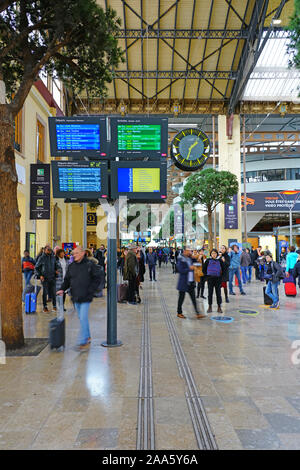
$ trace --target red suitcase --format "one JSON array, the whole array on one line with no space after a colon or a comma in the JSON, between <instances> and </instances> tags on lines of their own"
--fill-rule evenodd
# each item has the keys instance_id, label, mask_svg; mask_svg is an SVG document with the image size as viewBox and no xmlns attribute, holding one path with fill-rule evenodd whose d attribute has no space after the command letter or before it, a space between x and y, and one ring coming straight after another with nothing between
<instances>
[{"instance_id":1,"label":"red suitcase","mask_svg":"<svg viewBox=\"0 0 300 470\"><path fill-rule=\"evenodd\" d=\"M292 282L287 282L284 284L285 290L285 292L286 296L290 296L295 297L297 294L296 285Z\"/></svg>"}]
</instances>

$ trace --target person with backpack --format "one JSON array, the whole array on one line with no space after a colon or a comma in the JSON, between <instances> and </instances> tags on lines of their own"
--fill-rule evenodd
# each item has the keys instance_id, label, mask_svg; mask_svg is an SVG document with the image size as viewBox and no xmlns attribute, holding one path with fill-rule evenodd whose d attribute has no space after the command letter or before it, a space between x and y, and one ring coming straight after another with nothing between
<instances>
[{"instance_id":1,"label":"person with backpack","mask_svg":"<svg viewBox=\"0 0 300 470\"><path fill-rule=\"evenodd\" d=\"M91 337L88 317L90 305L101 280L101 274L96 264L87 259L84 248L78 246L73 251L74 261L69 265L63 282L59 291L56 292L57 295L63 295L65 291L70 288L72 300L77 311L80 322L80 330L77 349L80 351L88 350L91 342Z\"/></svg>"},{"instance_id":2,"label":"person with backpack","mask_svg":"<svg viewBox=\"0 0 300 470\"><path fill-rule=\"evenodd\" d=\"M298 259L298 255L294 246L290 246L288 249L288 254L286 258L286 277L288 277L291 275L296 264Z\"/></svg>"},{"instance_id":3,"label":"person with backpack","mask_svg":"<svg viewBox=\"0 0 300 470\"><path fill-rule=\"evenodd\" d=\"M212 313L213 292L215 289L217 301L218 307L218 313L223 313L221 307L222 301L221 292L221 288L222 278L224 270L224 264L221 258L218 258L219 253L216 249L212 249L210 253L210 258L206 259L203 268L203 275L207 276L208 290L208 302L209 306L207 312L208 313Z\"/></svg>"},{"instance_id":4,"label":"person with backpack","mask_svg":"<svg viewBox=\"0 0 300 470\"><path fill-rule=\"evenodd\" d=\"M44 252L39 259L35 266L35 273L40 279L42 283L43 289L43 313L49 313L47 306L47 296L49 296L49 300L51 298L53 305L53 311L56 311L56 275L58 274L57 267L57 262L52 250L50 246L46 245Z\"/></svg>"},{"instance_id":5,"label":"person with backpack","mask_svg":"<svg viewBox=\"0 0 300 470\"><path fill-rule=\"evenodd\" d=\"M278 288L280 280L284 278L284 274L281 265L273 260L272 254L268 251L265 255L266 264L265 265L265 272L264 277L267 281L267 285L265 293L272 299L273 303L270 307L275 309L279 308L279 299Z\"/></svg>"},{"instance_id":6,"label":"person with backpack","mask_svg":"<svg viewBox=\"0 0 300 470\"><path fill-rule=\"evenodd\" d=\"M230 259L229 274L229 291L230 295L236 295L233 291L233 283L234 275L236 275L238 280L238 283L241 295L246 295L246 294L243 290L243 289L240 276L240 256L239 249L238 245L233 244L235 245L232 246L232 250L229 254Z\"/></svg>"},{"instance_id":7,"label":"person with backpack","mask_svg":"<svg viewBox=\"0 0 300 470\"><path fill-rule=\"evenodd\" d=\"M295 281L297 281L296 280L298 276L298 285L300 289L300 255L298 255L298 258L296 263L293 269L292 275Z\"/></svg>"},{"instance_id":8,"label":"person with backpack","mask_svg":"<svg viewBox=\"0 0 300 470\"><path fill-rule=\"evenodd\" d=\"M21 261L22 271L22 272L24 276L25 285L22 297L23 303L25 300L25 293L26 287L31 284L30 283L32 277L34 273L35 265L36 264L34 259L29 256L29 251L25 249L24 254L24 255Z\"/></svg>"}]
</instances>

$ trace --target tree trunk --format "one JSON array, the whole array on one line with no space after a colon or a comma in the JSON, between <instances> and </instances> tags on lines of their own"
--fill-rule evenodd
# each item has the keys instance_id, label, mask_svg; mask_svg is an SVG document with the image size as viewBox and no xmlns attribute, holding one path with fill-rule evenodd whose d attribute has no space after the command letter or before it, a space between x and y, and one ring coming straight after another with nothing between
<instances>
[{"instance_id":1,"label":"tree trunk","mask_svg":"<svg viewBox=\"0 0 300 470\"><path fill-rule=\"evenodd\" d=\"M208 233L209 231L208 238L208 242L209 250L210 252L213 248L213 238L212 221L212 212L210 211L208 211Z\"/></svg>"},{"instance_id":2,"label":"tree trunk","mask_svg":"<svg viewBox=\"0 0 300 470\"><path fill-rule=\"evenodd\" d=\"M0 301L1 319L2 339L5 343L7 349L21 348L24 344L22 309L22 279L20 249L20 214L18 209L17 192L18 179L15 166L13 118L6 105L1 103L0 108L0 277Z\"/></svg>"}]
</instances>

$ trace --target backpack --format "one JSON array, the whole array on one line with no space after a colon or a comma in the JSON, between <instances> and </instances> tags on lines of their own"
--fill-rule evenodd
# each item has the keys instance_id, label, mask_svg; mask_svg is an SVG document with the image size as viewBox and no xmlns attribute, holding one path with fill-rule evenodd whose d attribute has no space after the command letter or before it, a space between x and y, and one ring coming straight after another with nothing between
<instances>
[{"instance_id":1,"label":"backpack","mask_svg":"<svg viewBox=\"0 0 300 470\"><path fill-rule=\"evenodd\" d=\"M207 269L207 274L208 276L219 277L221 276L221 268L220 261L211 259L210 258Z\"/></svg>"}]
</instances>

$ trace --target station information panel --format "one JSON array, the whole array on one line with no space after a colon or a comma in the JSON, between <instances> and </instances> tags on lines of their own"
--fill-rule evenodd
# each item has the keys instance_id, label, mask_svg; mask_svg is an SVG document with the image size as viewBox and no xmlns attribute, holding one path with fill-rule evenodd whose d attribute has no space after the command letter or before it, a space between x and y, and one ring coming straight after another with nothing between
<instances>
[{"instance_id":1,"label":"station information panel","mask_svg":"<svg viewBox=\"0 0 300 470\"><path fill-rule=\"evenodd\" d=\"M67 162L69 161L53 161L52 166L53 198L72 198L96 200L100 197L107 197L108 193L108 181L107 162L93 161Z\"/></svg>"},{"instance_id":2,"label":"station information panel","mask_svg":"<svg viewBox=\"0 0 300 470\"><path fill-rule=\"evenodd\" d=\"M77 158L87 157L94 158L103 158L107 157L107 143L106 118L95 116L74 116L70 117L53 117L49 118L49 128L51 156L71 156Z\"/></svg>"},{"instance_id":3,"label":"station information panel","mask_svg":"<svg viewBox=\"0 0 300 470\"><path fill-rule=\"evenodd\" d=\"M167 166L166 162L111 162L111 196L113 199L119 197L117 196L125 195L130 199L157 200L165 199L167 194Z\"/></svg>"},{"instance_id":4,"label":"station information panel","mask_svg":"<svg viewBox=\"0 0 300 470\"><path fill-rule=\"evenodd\" d=\"M168 118L111 118L110 122L111 130L111 155L118 157L142 157L159 158L167 156L168 148Z\"/></svg>"}]
</instances>

